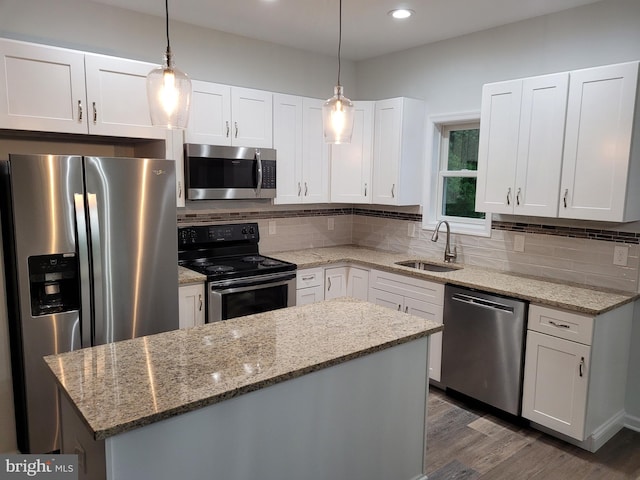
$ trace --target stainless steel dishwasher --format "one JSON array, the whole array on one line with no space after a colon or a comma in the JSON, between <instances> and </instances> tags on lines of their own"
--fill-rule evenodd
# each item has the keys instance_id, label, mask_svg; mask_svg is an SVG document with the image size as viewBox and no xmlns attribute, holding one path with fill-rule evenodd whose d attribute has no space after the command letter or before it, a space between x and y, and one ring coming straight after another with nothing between
<instances>
[{"instance_id":1,"label":"stainless steel dishwasher","mask_svg":"<svg viewBox=\"0 0 640 480\"><path fill-rule=\"evenodd\" d=\"M461 287L446 285L445 290L442 370L442 384L446 387L514 415L520 415L523 372L527 303L513 298L503 297Z\"/></svg>"}]
</instances>

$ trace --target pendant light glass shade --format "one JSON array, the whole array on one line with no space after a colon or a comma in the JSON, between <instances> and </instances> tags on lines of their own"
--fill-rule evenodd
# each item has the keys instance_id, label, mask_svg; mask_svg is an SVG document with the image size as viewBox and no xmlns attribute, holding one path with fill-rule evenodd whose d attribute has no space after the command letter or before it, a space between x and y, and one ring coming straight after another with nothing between
<instances>
[{"instance_id":1,"label":"pendant light glass shade","mask_svg":"<svg viewBox=\"0 0 640 480\"><path fill-rule=\"evenodd\" d=\"M170 51L166 55L166 61L164 65L153 70L147 75L147 91L152 125L170 128L186 128L188 123L190 102L192 89L191 82L186 74L174 66Z\"/></svg>"},{"instance_id":2,"label":"pendant light glass shade","mask_svg":"<svg viewBox=\"0 0 640 480\"><path fill-rule=\"evenodd\" d=\"M340 83L341 51L342 27L342 0L339 1L339 29L338 52L338 74L337 83L334 89L334 96L326 101L323 105L322 113L323 123L324 139L326 143L339 144L350 143L351 141L354 123L354 103L343 95L343 88Z\"/></svg>"},{"instance_id":3,"label":"pendant light glass shade","mask_svg":"<svg viewBox=\"0 0 640 480\"><path fill-rule=\"evenodd\" d=\"M167 45L164 65L153 70L147 75L147 93L152 125L167 128L185 129L188 123L191 94L192 90L191 81L185 73L175 67L170 46L169 33L169 23L168 0L165 0Z\"/></svg>"},{"instance_id":4,"label":"pendant light glass shade","mask_svg":"<svg viewBox=\"0 0 640 480\"><path fill-rule=\"evenodd\" d=\"M325 102L322 109L323 119L324 138L326 143L338 144L351 143L354 121L354 106L351 100L343 96L343 87L339 85L334 87L334 96Z\"/></svg>"}]
</instances>

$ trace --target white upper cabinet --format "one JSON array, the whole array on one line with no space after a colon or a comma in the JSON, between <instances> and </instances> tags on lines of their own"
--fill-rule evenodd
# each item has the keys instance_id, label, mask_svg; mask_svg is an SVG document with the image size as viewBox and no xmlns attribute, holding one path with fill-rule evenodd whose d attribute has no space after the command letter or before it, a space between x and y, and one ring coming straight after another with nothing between
<instances>
[{"instance_id":1,"label":"white upper cabinet","mask_svg":"<svg viewBox=\"0 0 640 480\"><path fill-rule=\"evenodd\" d=\"M273 93L264 91L230 86L194 80L192 84L193 89L189 122L186 133L187 143L194 143L216 145L233 145L250 147L273 148Z\"/></svg>"},{"instance_id":2,"label":"white upper cabinet","mask_svg":"<svg viewBox=\"0 0 640 480\"><path fill-rule=\"evenodd\" d=\"M424 150L424 140L425 134L424 127L425 107L422 101L406 98L395 98L375 102L374 134L374 154L372 203L376 204L399 205L418 205L421 201L422 169Z\"/></svg>"},{"instance_id":3,"label":"white upper cabinet","mask_svg":"<svg viewBox=\"0 0 640 480\"><path fill-rule=\"evenodd\" d=\"M277 152L277 195L274 202L278 204L325 203L329 201L329 146L324 142L322 124L322 108L323 100L280 94L274 94L274 126L273 130L274 146Z\"/></svg>"},{"instance_id":4,"label":"white upper cabinet","mask_svg":"<svg viewBox=\"0 0 640 480\"><path fill-rule=\"evenodd\" d=\"M67 133L79 133L114 136L165 139L165 129L151 126L146 90L146 75L154 68L152 64L99 55L87 54L70 50L0 39L0 52L2 56L0 63L0 128Z\"/></svg>"},{"instance_id":5,"label":"white upper cabinet","mask_svg":"<svg viewBox=\"0 0 640 480\"><path fill-rule=\"evenodd\" d=\"M565 138L559 216L567 218L624 222L640 219L640 127L638 123L638 62L571 71Z\"/></svg>"},{"instance_id":6,"label":"white upper cabinet","mask_svg":"<svg viewBox=\"0 0 640 480\"><path fill-rule=\"evenodd\" d=\"M147 94L146 77L149 72L158 66L147 63L107 56L85 54L85 68L87 91L87 118L89 125L89 133L99 135L164 139L166 135L166 129L154 127L151 123Z\"/></svg>"},{"instance_id":7,"label":"white upper cabinet","mask_svg":"<svg viewBox=\"0 0 640 480\"><path fill-rule=\"evenodd\" d=\"M356 204L371 203L372 179L374 109L375 102L363 101L354 101L355 109L354 129L351 144L331 145L331 201L339 203L352 203Z\"/></svg>"},{"instance_id":8,"label":"white upper cabinet","mask_svg":"<svg viewBox=\"0 0 640 480\"><path fill-rule=\"evenodd\" d=\"M0 50L2 57L0 61L0 128L71 133L87 133L86 114L87 116L84 64L84 54L67 50L40 46L0 39Z\"/></svg>"},{"instance_id":9,"label":"white upper cabinet","mask_svg":"<svg viewBox=\"0 0 640 480\"><path fill-rule=\"evenodd\" d=\"M563 135L569 74L557 74L485 85L483 89L479 149L478 178L476 194L476 210L495 213L547 216L556 216L562 159Z\"/></svg>"}]
</instances>

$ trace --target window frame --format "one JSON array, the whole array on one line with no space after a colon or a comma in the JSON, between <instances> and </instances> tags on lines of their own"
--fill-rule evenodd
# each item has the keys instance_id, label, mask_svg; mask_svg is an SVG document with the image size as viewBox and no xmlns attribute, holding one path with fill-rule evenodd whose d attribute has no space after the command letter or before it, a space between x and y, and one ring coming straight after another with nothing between
<instances>
[{"instance_id":1,"label":"window frame","mask_svg":"<svg viewBox=\"0 0 640 480\"><path fill-rule=\"evenodd\" d=\"M462 113L430 116L427 122L427 164L425 180L422 229L433 230L439 220L448 220L453 233L487 237L491 236L491 213L486 213L485 219L477 219L447 216L442 214L442 207L444 183L444 178L453 177L477 177L477 171L469 176L469 170L452 171L446 170L448 154L448 131L479 126L480 118L480 112L466 112Z\"/></svg>"}]
</instances>

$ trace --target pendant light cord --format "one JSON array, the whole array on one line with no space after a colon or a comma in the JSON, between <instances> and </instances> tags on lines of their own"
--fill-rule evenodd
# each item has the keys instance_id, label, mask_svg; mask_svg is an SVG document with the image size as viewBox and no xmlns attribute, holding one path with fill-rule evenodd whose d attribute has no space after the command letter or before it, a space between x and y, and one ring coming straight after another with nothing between
<instances>
[{"instance_id":1,"label":"pendant light cord","mask_svg":"<svg viewBox=\"0 0 640 480\"><path fill-rule=\"evenodd\" d=\"M341 60L341 54L342 32L342 0L339 0L339 31L338 54L338 72L337 85L340 86L340 82Z\"/></svg>"},{"instance_id":2,"label":"pendant light cord","mask_svg":"<svg viewBox=\"0 0 640 480\"><path fill-rule=\"evenodd\" d=\"M168 0L165 0L165 10L166 16L165 14L166 24L166 28L167 48L167 55L171 55L170 43L169 32L169 19Z\"/></svg>"}]
</instances>

